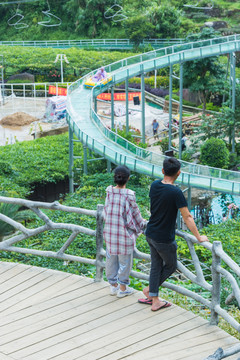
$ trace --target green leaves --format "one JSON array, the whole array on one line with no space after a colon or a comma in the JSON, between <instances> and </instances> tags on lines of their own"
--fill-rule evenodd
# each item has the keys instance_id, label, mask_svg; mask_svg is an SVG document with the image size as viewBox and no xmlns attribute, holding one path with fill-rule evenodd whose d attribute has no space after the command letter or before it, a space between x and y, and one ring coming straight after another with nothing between
<instances>
[{"instance_id":1,"label":"green leaves","mask_svg":"<svg viewBox=\"0 0 240 360\"><path fill-rule=\"evenodd\" d=\"M0 46L0 53L4 56L5 70L5 75L8 79L9 76L23 72L29 72L35 75L37 81L45 82L48 81L59 81L58 75L60 72L60 61L56 65L54 62L59 51L59 49L49 48L39 48L15 46L14 49L10 46ZM69 64L64 63L64 81L74 81L88 72L95 69L108 64L133 55L132 53L112 51L113 52L101 51L89 51L76 48L71 48L62 50L62 53L66 54L69 61ZM57 73L56 77L52 76Z\"/></svg>"},{"instance_id":2,"label":"green leaves","mask_svg":"<svg viewBox=\"0 0 240 360\"><path fill-rule=\"evenodd\" d=\"M203 144L201 148L201 152L200 161L201 161L203 165L207 165L212 167L221 168L228 168L229 160L229 152L224 141L220 139L214 138L212 137Z\"/></svg>"},{"instance_id":3,"label":"green leaves","mask_svg":"<svg viewBox=\"0 0 240 360\"><path fill-rule=\"evenodd\" d=\"M0 163L0 192L5 191L10 196L17 197L15 196L24 197L29 194L35 183L57 182L64 179L68 176L68 165L69 161L68 156L68 134L54 136L41 138L33 141L20 142L12 145L8 145L0 147L0 158L6 160Z\"/></svg>"}]
</instances>

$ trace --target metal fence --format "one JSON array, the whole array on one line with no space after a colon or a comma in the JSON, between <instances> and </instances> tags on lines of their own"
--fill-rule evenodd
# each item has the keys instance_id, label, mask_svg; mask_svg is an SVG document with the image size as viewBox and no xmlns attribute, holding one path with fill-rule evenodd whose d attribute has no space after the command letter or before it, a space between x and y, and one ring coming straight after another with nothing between
<instances>
[{"instance_id":1,"label":"metal fence","mask_svg":"<svg viewBox=\"0 0 240 360\"><path fill-rule=\"evenodd\" d=\"M135 44L128 39L84 39L82 40L57 40L25 41L0 41L0 45L10 46L39 47L65 48L69 48L74 47L90 49L107 49L105 50L114 49L132 49ZM139 46L145 46L150 45L154 48L164 47L170 45L184 42L184 39L146 39L141 42Z\"/></svg>"},{"instance_id":2,"label":"metal fence","mask_svg":"<svg viewBox=\"0 0 240 360\"><path fill-rule=\"evenodd\" d=\"M53 94L49 94L49 87L53 85L56 89L56 93L54 95L62 95L62 90L64 87L67 91L71 84L70 82L66 83L54 82L56 83L52 82L50 83L10 83L0 84L0 92L4 93L5 98L6 97L11 96L16 96L18 97L29 98L48 97L53 95Z\"/></svg>"}]
</instances>

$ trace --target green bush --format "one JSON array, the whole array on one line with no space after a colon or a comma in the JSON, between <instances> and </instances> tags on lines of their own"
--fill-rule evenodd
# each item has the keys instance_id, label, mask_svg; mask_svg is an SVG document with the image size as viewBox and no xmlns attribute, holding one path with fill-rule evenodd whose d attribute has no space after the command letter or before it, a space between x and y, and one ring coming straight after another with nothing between
<instances>
[{"instance_id":1,"label":"green bush","mask_svg":"<svg viewBox=\"0 0 240 360\"><path fill-rule=\"evenodd\" d=\"M165 76L157 76L156 79L156 84L157 88L164 87L162 88L167 88L169 85L169 77ZM152 76L145 78L145 84L150 86L150 87L154 88L155 82L155 76ZM129 79L129 84L141 84L141 78L139 77L134 77Z\"/></svg>"},{"instance_id":2,"label":"green bush","mask_svg":"<svg viewBox=\"0 0 240 360\"><path fill-rule=\"evenodd\" d=\"M196 104L195 104L183 99L183 105L194 107L196 107ZM177 100L175 101L180 101L180 97L178 95L174 94L172 95L172 99ZM170 97L168 94L165 98L165 100L168 100L169 102Z\"/></svg>"},{"instance_id":3,"label":"green bush","mask_svg":"<svg viewBox=\"0 0 240 360\"><path fill-rule=\"evenodd\" d=\"M239 142L235 144L235 150L238 156L239 154L240 156L240 142Z\"/></svg>"},{"instance_id":4,"label":"green bush","mask_svg":"<svg viewBox=\"0 0 240 360\"><path fill-rule=\"evenodd\" d=\"M229 158L229 169L231 169L238 165L240 163L240 159L238 157L236 153L231 153L230 151Z\"/></svg>"},{"instance_id":5,"label":"green bush","mask_svg":"<svg viewBox=\"0 0 240 360\"><path fill-rule=\"evenodd\" d=\"M4 57L5 69L5 77L7 78L12 75L21 73L26 71L36 76L36 81L41 82L56 81L60 81L60 61L55 64L56 55L59 53L59 49L15 46L13 52L13 48L9 46L0 46L0 52ZM62 50L67 57L70 64L64 64L64 82L74 81L87 73L98 68L136 54L128 52L110 51L112 52L104 51L83 50L78 48L71 48Z\"/></svg>"},{"instance_id":6,"label":"green bush","mask_svg":"<svg viewBox=\"0 0 240 360\"><path fill-rule=\"evenodd\" d=\"M228 168L229 162L229 152L225 143L223 140L211 137L210 139L209 139L202 145L201 150L200 160L202 164L218 168Z\"/></svg>"},{"instance_id":7,"label":"green bush","mask_svg":"<svg viewBox=\"0 0 240 360\"><path fill-rule=\"evenodd\" d=\"M0 189L1 192L5 192L10 196L17 196L24 197L29 194L34 184L38 183L57 182L65 179L68 175L68 134L54 136L41 138L33 141L26 141L0 147L0 157L6 159L6 161L0 163Z\"/></svg>"},{"instance_id":8,"label":"green bush","mask_svg":"<svg viewBox=\"0 0 240 360\"><path fill-rule=\"evenodd\" d=\"M12 166L7 162L0 161L0 175L11 175L13 172Z\"/></svg>"},{"instance_id":9,"label":"green bush","mask_svg":"<svg viewBox=\"0 0 240 360\"><path fill-rule=\"evenodd\" d=\"M28 79L11 79L13 80L9 80L8 83L9 84L20 84L24 83L24 84L28 83L32 83L32 81Z\"/></svg>"},{"instance_id":10,"label":"green bush","mask_svg":"<svg viewBox=\"0 0 240 360\"><path fill-rule=\"evenodd\" d=\"M18 197L25 198L29 196L31 192L37 184L57 183L68 178L69 172L69 144L68 133L58 135L50 136L37 139L33 141L25 141L16 143L12 145L0 146L0 157L6 161L0 161L0 194L4 196ZM93 161L88 163L88 173L102 173L106 171L106 160ZM74 161L74 167L83 169L83 149L81 143L74 143L74 152L80 157ZM79 181L84 171L80 170L76 175L74 180ZM97 155L92 154L92 158L97 157Z\"/></svg>"},{"instance_id":11,"label":"green bush","mask_svg":"<svg viewBox=\"0 0 240 360\"><path fill-rule=\"evenodd\" d=\"M169 139L170 138L166 137L164 138L158 142L157 141L157 145L160 145L163 155L168 149ZM172 146L175 147L175 144L172 140Z\"/></svg>"},{"instance_id":12,"label":"green bush","mask_svg":"<svg viewBox=\"0 0 240 360\"><path fill-rule=\"evenodd\" d=\"M182 152L182 160L184 161L191 162L192 158L193 153L194 155L195 150L193 149L188 149Z\"/></svg>"},{"instance_id":13,"label":"green bush","mask_svg":"<svg viewBox=\"0 0 240 360\"><path fill-rule=\"evenodd\" d=\"M221 107L216 105L213 105L213 103L206 103L206 110L215 111L215 112L219 112ZM203 108L203 104L202 104L197 107L201 109Z\"/></svg>"}]
</instances>

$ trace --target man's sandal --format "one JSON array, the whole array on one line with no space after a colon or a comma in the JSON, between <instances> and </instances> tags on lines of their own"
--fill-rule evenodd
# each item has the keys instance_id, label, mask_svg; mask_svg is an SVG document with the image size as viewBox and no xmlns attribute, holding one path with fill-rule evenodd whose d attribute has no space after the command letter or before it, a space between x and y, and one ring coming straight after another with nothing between
<instances>
[{"instance_id":1,"label":"man's sandal","mask_svg":"<svg viewBox=\"0 0 240 360\"><path fill-rule=\"evenodd\" d=\"M138 299L138 302L142 304L152 305L152 300L148 298L144 298L146 299Z\"/></svg>"}]
</instances>

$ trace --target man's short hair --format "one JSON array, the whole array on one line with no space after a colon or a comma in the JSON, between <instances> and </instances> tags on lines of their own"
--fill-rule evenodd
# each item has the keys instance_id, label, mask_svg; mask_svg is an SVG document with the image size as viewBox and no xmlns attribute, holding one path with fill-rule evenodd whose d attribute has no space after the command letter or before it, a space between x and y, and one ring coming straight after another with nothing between
<instances>
[{"instance_id":1,"label":"man's short hair","mask_svg":"<svg viewBox=\"0 0 240 360\"><path fill-rule=\"evenodd\" d=\"M180 170L181 164L177 159L173 157L168 157L170 158L166 158L163 163L164 174L168 176L172 176L176 175L179 170Z\"/></svg>"}]
</instances>

